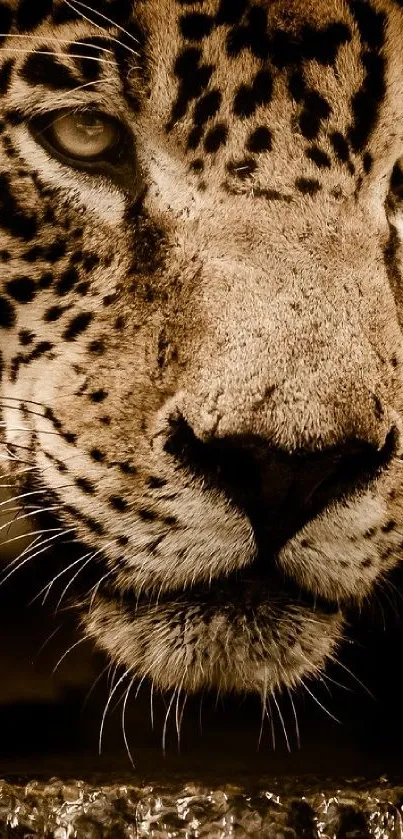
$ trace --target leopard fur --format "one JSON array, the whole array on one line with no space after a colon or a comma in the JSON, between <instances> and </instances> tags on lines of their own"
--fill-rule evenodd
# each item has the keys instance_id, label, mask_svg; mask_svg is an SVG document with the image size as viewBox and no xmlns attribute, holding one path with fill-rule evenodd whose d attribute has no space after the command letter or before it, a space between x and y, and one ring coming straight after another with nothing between
<instances>
[{"instance_id":1,"label":"leopard fur","mask_svg":"<svg viewBox=\"0 0 403 839\"><path fill-rule=\"evenodd\" d=\"M322 669L343 638L346 609L367 599L402 556L403 279L401 242L403 222L399 160L403 151L403 3L396 0L127 0L2 0L0 7L0 263L1 421L3 469L36 507L54 510L63 528L82 541L100 569L98 585L81 599L83 630L133 677L149 676L159 688L243 690L264 694L294 686ZM76 114L85 109L109 116L125 134L116 160L69 160L48 142L49 127L60 113Z\"/></svg>"}]
</instances>

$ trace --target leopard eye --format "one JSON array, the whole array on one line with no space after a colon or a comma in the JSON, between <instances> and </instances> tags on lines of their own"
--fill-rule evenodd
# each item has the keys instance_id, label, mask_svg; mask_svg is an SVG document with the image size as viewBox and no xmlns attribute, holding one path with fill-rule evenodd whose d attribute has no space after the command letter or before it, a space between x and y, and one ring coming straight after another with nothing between
<instances>
[{"instance_id":1,"label":"leopard eye","mask_svg":"<svg viewBox=\"0 0 403 839\"><path fill-rule=\"evenodd\" d=\"M65 113L57 116L51 124L49 138L52 137L53 141L57 146L59 151L70 157L84 161L99 159L117 146L120 134L118 123L102 113L93 111L77 111L79 112Z\"/></svg>"},{"instance_id":2,"label":"leopard eye","mask_svg":"<svg viewBox=\"0 0 403 839\"><path fill-rule=\"evenodd\" d=\"M65 166L83 172L88 176L106 178L127 193L137 196L144 186L143 175L137 158L135 138L130 128L117 119L97 109L88 108L59 110L39 115L30 120L28 127L34 139L52 156Z\"/></svg>"},{"instance_id":3,"label":"leopard eye","mask_svg":"<svg viewBox=\"0 0 403 839\"><path fill-rule=\"evenodd\" d=\"M46 146L48 150L73 162L85 165L93 162L105 160L117 163L125 146L125 129L119 122L108 115L96 110L75 110L43 115L33 120L31 127L37 140Z\"/></svg>"}]
</instances>

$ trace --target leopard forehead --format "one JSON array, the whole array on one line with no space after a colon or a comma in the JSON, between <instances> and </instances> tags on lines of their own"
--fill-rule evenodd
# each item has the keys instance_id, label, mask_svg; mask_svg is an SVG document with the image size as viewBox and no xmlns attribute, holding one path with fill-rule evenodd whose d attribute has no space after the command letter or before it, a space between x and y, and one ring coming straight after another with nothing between
<instances>
[{"instance_id":1,"label":"leopard forehead","mask_svg":"<svg viewBox=\"0 0 403 839\"><path fill-rule=\"evenodd\" d=\"M400 204L389 188L403 145L403 9L397 0L101 0L93 5L76 0L6 0L0 3L0 265L0 338L2 357L1 439L11 472L20 470L23 452L39 483L27 488L59 511L63 523L103 558L116 594L162 591L161 605L141 606L134 621L129 599L120 611L106 596L91 599L86 630L120 663L138 675L151 674L161 687L178 686L186 670L186 689L213 686L267 690L317 671L340 639L342 615L322 612L313 629L309 604L299 606L276 589L267 588L267 603L253 603L253 620L244 633L241 597L236 594L230 610L219 598L189 606L185 590L250 568L257 550L251 522L220 488L204 480L202 460L211 440L265 441L278 452L318 454L352 443L393 458L397 453L403 401ZM399 523L403 506L399 466L389 464L378 484L308 523L279 551L280 568L308 590L334 602L351 597L360 600L400 558L403 539ZM41 131L62 111L74 114L90 107L125 127L128 153L121 163L88 167L65 159L42 141ZM272 509L284 515L267 480L261 484ZM187 629L182 647L177 639L177 626ZM168 598L180 591L178 609ZM224 659L220 636L228 639Z\"/></svg>"}]
</instances>

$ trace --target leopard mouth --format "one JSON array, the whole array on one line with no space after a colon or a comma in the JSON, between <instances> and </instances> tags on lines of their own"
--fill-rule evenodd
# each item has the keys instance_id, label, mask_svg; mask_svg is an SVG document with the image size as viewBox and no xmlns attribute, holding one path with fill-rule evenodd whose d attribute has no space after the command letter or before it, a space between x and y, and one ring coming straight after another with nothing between
<instances>
[{"instance_id":1,"label":"leopard mouth","mask_svg":"<svg viewBox=\"0 0 403 839\"><path fill-rule=\"evenodd\" d=\"M163 608L174 604L202 609L205 615L230 607L233 611L247 615L249 611L262 604L300 608L325 615L334 615L341 612L341 601L321 596L298 584L294 580L279 569L275 557L271 557L269 563L259 555L250 566L223 576L215 577L210 581L161 590L157 587L137 593L135 589L122 590L121 586L109 578L98 587L99 594L106 600L113 601L117 600L135 617L136 613L157 607ZM349 604L347 599L343 605L347 608Z\"/></svg>"}]
</instances>

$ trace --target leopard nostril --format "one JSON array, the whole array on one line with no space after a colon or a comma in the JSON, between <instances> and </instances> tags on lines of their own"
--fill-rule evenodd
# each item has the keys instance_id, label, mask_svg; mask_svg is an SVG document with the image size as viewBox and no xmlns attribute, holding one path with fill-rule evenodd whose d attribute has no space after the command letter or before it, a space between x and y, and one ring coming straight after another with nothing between
<instances>
[{"instance_id":1,"label":"leopard nostril","mask_svg":"<svg viewBox=\"0 0 403 839\"><path fill-rule=\"evenodd\" d=\"M271 446L267 440L254 436L241 436L200 442L184 419L180 419L173 424L171 434L165 444L165 451L174 456L178 463L194 474L203 478L204 485L221 490L240 509L247 514L256 532L265 532L265 542L269 539L271 550L276 551L306 523L332 502L364 489L386 468L397 449L398 433L394 426L389 432L382 447L378 449L367 441L352 439L340 446L314 451L299 450L289 453Z\"/></svg>"}]
</instances>

